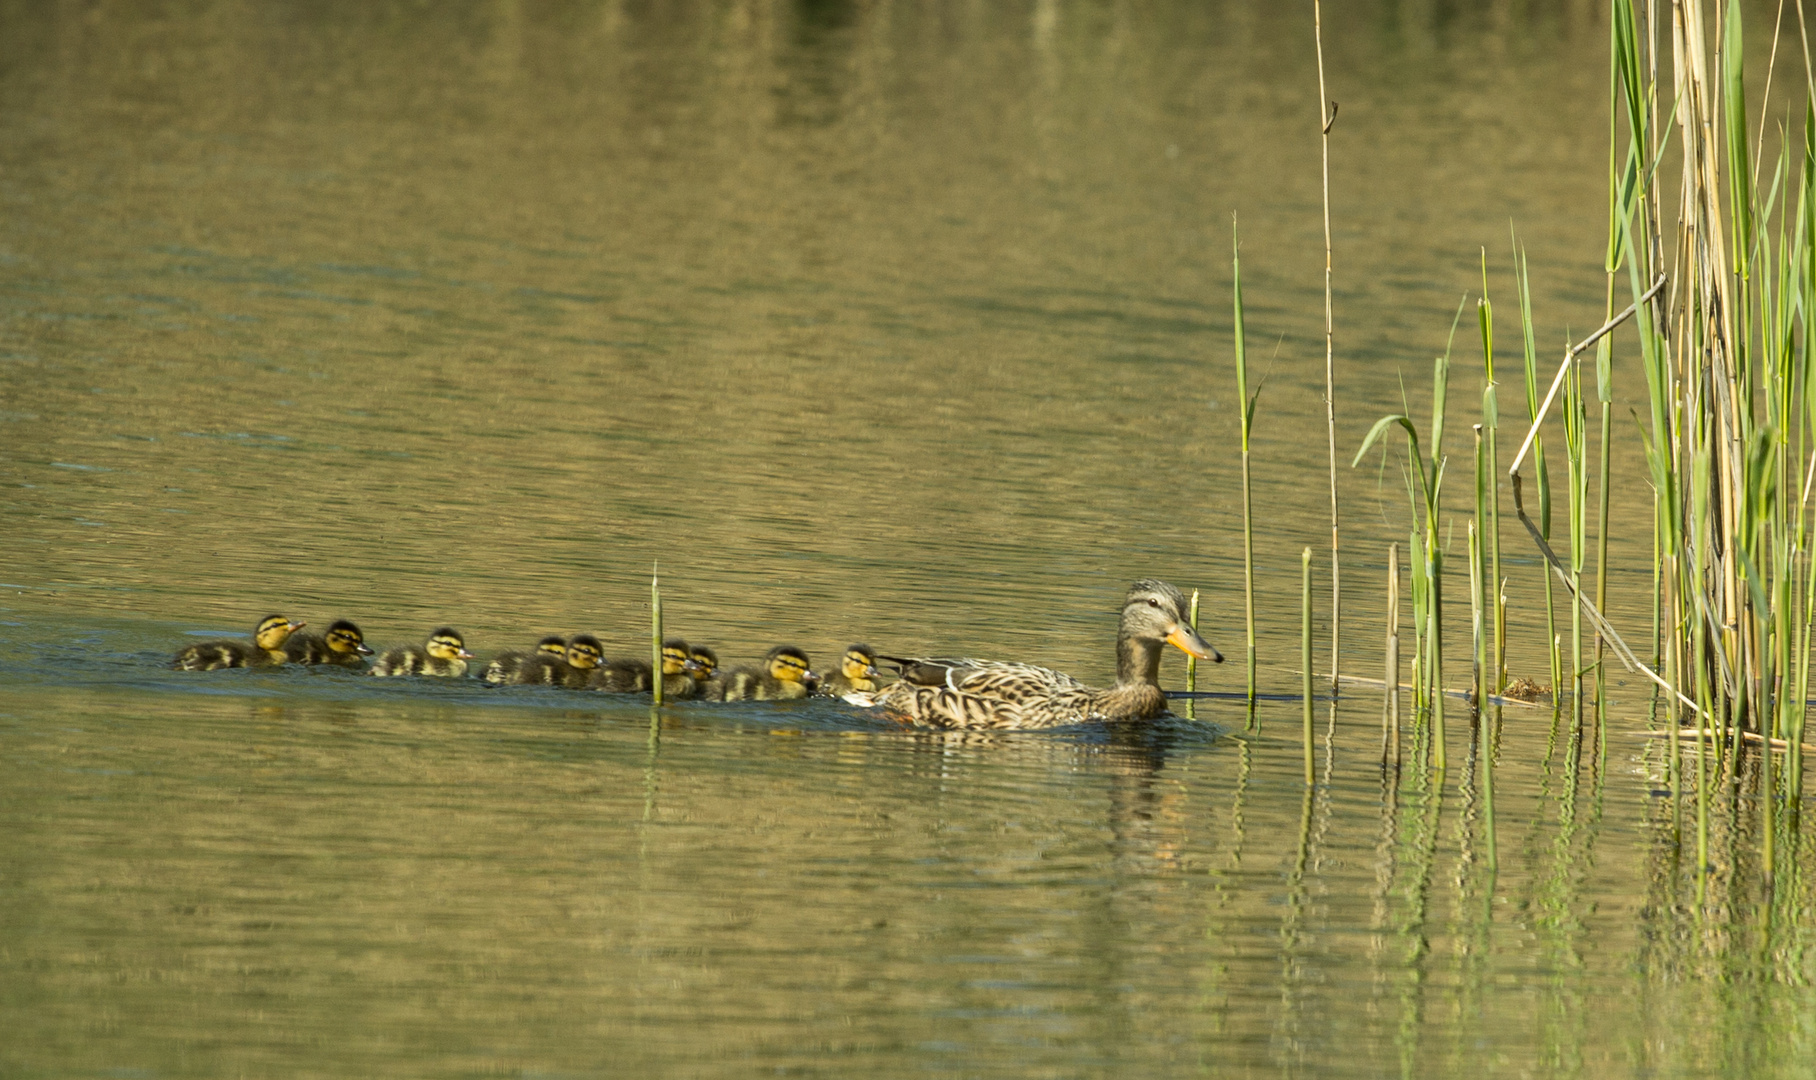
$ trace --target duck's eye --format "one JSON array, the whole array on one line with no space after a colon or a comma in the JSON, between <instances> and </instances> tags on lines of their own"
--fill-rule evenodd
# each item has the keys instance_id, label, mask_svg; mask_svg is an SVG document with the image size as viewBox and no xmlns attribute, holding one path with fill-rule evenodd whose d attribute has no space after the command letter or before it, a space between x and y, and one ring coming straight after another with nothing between
<instances>
[{"instance_id":1,"label":"duck's eye","mask_svg":"<svg viewBox=\"0 0 1816 1080\"><path fill-rule=\"evenodd\" d=\"M1151 607L1157 608L1160 606L1157 598L1149 597L1146 602Z\"/></svg>"}]
</instances>

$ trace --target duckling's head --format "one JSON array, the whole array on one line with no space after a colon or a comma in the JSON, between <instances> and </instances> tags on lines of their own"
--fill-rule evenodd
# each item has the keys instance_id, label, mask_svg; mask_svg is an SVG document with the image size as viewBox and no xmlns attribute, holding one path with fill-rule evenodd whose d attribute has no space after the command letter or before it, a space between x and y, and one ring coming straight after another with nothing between
<instances>
[{"instance_id":1,"label":"duckling's head","mask_svg":"<svg viewBox=\"0 0 1816 1080\"><path fill-rule=\"evenodd\" d=\"M841 661L841 672L847 680L854 681L875 678L878 674L875 651L865 643L854 643L847 648Z\"/></svg>"},{"instance_id":2,"label":"duckling's head","mask_svg":"<svg viewBox=\"0 0 1816 1080\"><path fill-rule=\"evenodd\" d=\"M274 614L266 617L259 622L255 630L254 639L260 649L272 652L282 649L286 641L293 633L307 624L301 620L293 621L282 615Z\"/></svg>"},{"instance_id":3,"label":"duckling's head","mask_svg":"<svg viewBox=\"0 0 1816 1080\"><path fill-rule=\"evenodd\" d=\"M1188 602L1180 590L1164 581L1145 579L1132 584L1121 613L1119 639L1169 643L1194 657L1222 663L1222 655L1192 628L1188 613Z\"/></svg>"},{"instance_id":4,"label":"duckling's head","mask_svg":"<svg viewBox=\"0 0 1816 1080\"><path fill-rule=\"evenodd\" d=\"M362 631L353 623L345 619L334 621L326 632L323 639L328 649L337 654L373 655L374 650L364 644Z\"/></svg>"},{"instance_id":5,"label":"duckling's head","mask_svg":"<svg viewBox=\"0 0 1816 1080\"><path fill-rule=\"evenodd\" d=\"M691 671L693 663L687 643L683 639L671 638L664 641L661 649L662 661L662 672L665 677Z\"/></svg>"},{"instance_id":6,"label":"duckling's head","mask_svg":"<svg viewBox=\"0 0 1816 1080\"><path fill-rule=\"evenodd\" d=\"M568 642L565 651L566 662L572 667L579 670L589 670L597 667L604 661L603 647L596 637L585 634L577 635Z\"/></svg>"},{"instance_id":7,"label":"duckling's head","mask_svg":"<svg viewBox=\"0 0 1816 1080\"><path fill-rule=\"evenodd\" d=\"M433 632L426 644L426 650L430 656L440 660L472 659L473 655L465 649L463 636L453 628L443 627Z\"/></svg>"},{"instance_id":8,"label":"duckling's head","mask_svg":"<svg viewBox=\"0 0 1816 1080\"><path fill-rule=\"evenodd\" d=\"M538 643L534 652L541 654L547 654L558 659L565 659L567 642L563 637L556 635L543 637Z\"/></svg>"},{"instance_id":9,"label":"duckling's head","mask_svg":"<svg viewBox=\"0 0 1816 1080\"><path fill-rule=\"evenodd\" d=\"M769 651L766 657L766 670L774 678L783 682L801 683L811 686L818 679L811 670L809 659L803 651L792 646L777 646Z\"/></svg>"},{"instance_id":10,"label":"duckling's head","mask_svg":"<svg viewBox=\"0 0 1816 1080\"><path fill-rule=\"evenodd\" d=\"M716 653L707 646L690 646L689 653L694 666L691 672L696 681L704 682L710 679L714 674L718 665Z\"/></svg>"}]
</instances>

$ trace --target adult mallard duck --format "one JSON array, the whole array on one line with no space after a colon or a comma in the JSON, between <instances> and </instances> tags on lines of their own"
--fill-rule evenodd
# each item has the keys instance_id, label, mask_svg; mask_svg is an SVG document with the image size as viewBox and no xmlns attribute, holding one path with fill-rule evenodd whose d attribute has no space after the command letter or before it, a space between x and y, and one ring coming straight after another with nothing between
<instances>
[{"instance_id":1,"label":"adult mallard duck","mask_svg":"<svg viewBox=\"0 0 1816 1080\"><path fill-rule=\"evenodd\" d=\"M1171 584L1151 579L1136 582L1129 590L1121 611L1117 648L1117 683L1109 689L1092 688L1065 674L1035 665L966 659L881 658L897 664L903 678L883 691L849 693L844 700L863 706L881 706L921 726L970 729L1029 729L1096 721L1149 719L1166 713L1166 697L1157 683L1162 646L1169 643L1196 657L1221 662L1222 658L1188 623L1186 598Z\"/></svg>"},{"instance_id":2,"label":"adult mallard duck","mask_svg":"<svg viewBox=\"0 0 1816 1080\"><path fill-rule=\"evenodd\" d=\"M812 672L807 654L792 646L777 646L769 651L761 668L744 667L733 671L724 678L723 700L787 700L808 697L819 678Z\"/></svg>"},{"instance_id":3,"label":"adult mallard duck","mask_svg":"<svg viewBox=\"0 0 1816 1080\"><path fill-rule=\"evenodd\" d=\"M697 696L700 686L694 675L695 663L686 640L669 637L661 647L664 701L688 699ZM640 660L618 660L606 665L592 682L592 689L621 693L650 691L653 683L650 664Z\"/></svg>"},{"instance_id":4,"label":"adult mallard duck","mask_svg":"<svg viewBox=\"0 0 1816 1080\"><path fill-rule=\"evenodd\" d=\"M501 685L513 682L516 674L523 663L535 655L545 655L565 660L567 640L557 635L543 637L532 650L507 650L498 654L489 662L482 675L483 681L495 685Z\"/></svg>"},{"instance_id":5,"label":"adult mallard duck","mask_svg":"<svg viewBox=\"0 0 1816 1080\"><path fill-rule=\"evenodd\" d=\"M331 624L325 634L292 634L286 643L285 651L290 662L307 665L325 664L356 668L363 667L366 657L373 655L374 650L364 644L361 630L352 621L341 619Z\"/></svg>"},{"instance_id":6,"label":"adult mallard duck","mask_svg":"<svg viewBox=\"0 0 1816 1080\"><path fill-rule=\"evenodd\" d=\"M604 661L603 647L596 637L587 634L573 636L559 656L541 649L524 659L509 681L519 685L551 685L577 689L585 689Z\"/></svg>"},{"instance_id":7,"label":"adult mallard duck","mask_svg":"<svg viewBox=\"0 0 1816 1080\"><path fill-rule=\"evenodd\" d=\"M460 678L465 676L473 654L465 649L463 636L451 627L444 627L434 631L422 646L402 646L388 650L374 663L369 672L372 676L394 676L417 675Z\"/></svg>"},{"instance_id":8,"label":"adult mallard duck","mask_svg":"<svg viewBox=\"0 0 1816 1080\"><path fill-rule=\"evenodd\" d=\"M878 681L877 655L871 647L862 643L854 643L845 650L838 669L826 677L815 691L819 694L840 697L847 693L876 691L881 685Z\"/></svg>"},{"instance_id":9,"label":"adult mallard duck","mask_svg":"<svg viewBox=\"0 0 1816 1080\"><path fill-rule=\"evenodd\" d=\"M179 670L207 671L225 668L269 666L285 663L290 659L284 648L291 635L307 624L302 620L293 621L282 615L270 615L261 620L256 626L250 642L225 640L200 643L185 647L175 655L172 666Z\"/></svg>"}]
</instances>

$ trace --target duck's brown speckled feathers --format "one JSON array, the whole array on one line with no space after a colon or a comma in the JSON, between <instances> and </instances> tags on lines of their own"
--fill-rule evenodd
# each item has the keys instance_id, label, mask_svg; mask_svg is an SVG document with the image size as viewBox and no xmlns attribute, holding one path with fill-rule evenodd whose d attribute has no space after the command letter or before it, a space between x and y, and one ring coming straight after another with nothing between
<instances>
[{"instance_id":1,"label":"duck's brown speckled feathers","mask_svg":"<svg viewBox=\"0 0 1816 1080\"><path fill-rule=\"evenodd\" d=\"M595 636L581 633L570 639L560 657L542 650L524 659L510 681L520 685L552 685L575 689L585 689L604 661L603 646Z\"/></svg>"},{"instance_id":2,"label":"duck's brown speckled feathers","mask_svg":"<svg viewBox=\"0 0 1816 1080\"><path fill-rule=\"evenodd\" d=\"M868 644L854 643L845 650L838 668L822 680L815 692L822 695L841 697L847 693L876 691L881 685L877 666L878 655Z\"/></svg>"},{"instance_id":3,"label":"duck's brown speckled feathers","mask_svg":"<svg viewBox=\"0 0 1816 1080\"><path fill-rule=\"evenodd\" d=\"M1030 664L964 659L880 657L895 664L903 677L883 691L850 693L845 700L863 706L882 706L916 724L929 727L973 729L1030 729L1097 721L1149 719L1166 713L1166 698L1157 681L1162 647L1170 643L1196 657L1221 662L1222 656L1190 627L1185 597L1172 585L1152 579L1134 583L1122 607L1117 644L1117 681L1111 689L1092 688L1063 673Z\"/></svg>"},{"instance_id":4,"label":"duck's brown speckled feathers","mask_svg":"<svg viewBox=\"0 0 1816 1080\"><path fill-rule=\"evenodd\" d=\"M746 667L735 669L723 679L723 700L787 700L807 697L818 683L818 677L811 670L810 661L804 651L792 646L777 646L769 651L761 668Z\"/></svg>"},{"instance_id":5,"label":"duck's brown speckled feathers","mask_svg":"<svg viewBox=\"0 0 1816 1080\"><path fill-rule=\"evenodd\" d=\"M502 685L514 682L517 671L528 658L537 655L548 655L558 659L565 659L567 640L556 634L541 639L533 650L507 650L494 657L485 668L482 677L485 682L495 685Z\"/></svg>"},{"instance_id":6,"label":"duck's brown speckled feathers","mask_svg":"<svg viewBox=\"0 0 1816 1080\"><path fill-rule=\"evenodd\" d=\"M291 663L310 665L326 664L354 668L364 667L366 657L373 655L374 650L364 644L361 630L352 621L341 619L332 623L324 634L293 634L286 643L285 651Z\"/></svg>"},{"instance_id":7,"label":"duck's brown speckled feathers","mask_svg":"<svg viewBox=\"0 0 1816 1080\"><path fill-rule=\"evenodd\" d=\"M433 632L422 646L403 646L388 650L374 663L369 672L372 676L398 676L417 675L439 677L464 678L473 655L465 649L463 637L454 628L444 627Z\"/></svg>"},{"instance_id":8,"label":"duck's brown speckled feathers","mask_svg":"<svg viewBox=\"0 0 1816 1080\"><path fill-rule=\"evenodd\" d=\"M285 646L292 633L307 624L300 620L292 621L282 615L269 615L257 624L250 642L225 640L200 643L185 647L175 655L172 666L179 670L204 671L235 667L253 667L279 665L289 661Z\"/></svg>"}]
</instances>

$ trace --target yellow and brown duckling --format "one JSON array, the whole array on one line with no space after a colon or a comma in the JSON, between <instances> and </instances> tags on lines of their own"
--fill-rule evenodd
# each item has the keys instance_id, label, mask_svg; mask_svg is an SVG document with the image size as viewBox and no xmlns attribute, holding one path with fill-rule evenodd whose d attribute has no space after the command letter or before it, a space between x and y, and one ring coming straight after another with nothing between
<instances>
[{"instance_id":1,"label":"yellow and brown duckling","mask_svg":"<svg viewBox=\"0 0 1816 1080\"><path fill-rule=\"evenodd\" d=\"M173 661L173 667L179 670L204 671L235 667L258 667L284 664L290 659L284 648L294 632L307 624L302 620L293 621L282 615L269 615L257 624L250 642L224 640L194 644L179 650Z\"/></svg>"},{"instance_id":2,"label":"yellow and brown duckling","mask_svg":"<svg viewBox=\"0 0 1816 1080\"><path fill-rule=\"evenodd\" d=\"M787 700L808 697L819 678L812 672L809 659L803 651L792 646L778 646L770 650L761 668L742 667L730 672L724 679L723 700Z\"/></svg>"},{"instance_id":3,"label":"yellow and brown duckling","mask_svg":"<svg viewBox=\"0 0 1816 1080\"><path fill-rule=\"evenodd\" d=\"M397 676L416 675L459 678L465 676L473 654L467 651L461 634L452 628L444 627L433 632L422 646L403 646L387 650L372 666L369 673L374 676Z\"/></svg>"},{"instance_id":4,"label":"yellow and brown duckling","mask_svg":"<svg viewBox=\"0 0 1816 1080\"><path fill-rule=\"evenodd\" d=\"M509 681L517 685L550 685L578 689L585 689L604 661L603 647L596 637L581 633L570 640L560 656L541 650L525 658Z\"/></svg>"},{"instance_id":5,"label":"yellow and brown duckling","mask_svg":"<svg viewBox=\"0 0 1816 1080\"><path fill-rule=\"evenodd\" d=\"M723 680L717 676L718 660L715 651L708 647L699 645L689 645L689 655L695 665L690 673L696 684L693 698L705 700L723 700Z\"/></svg>"},{"instance_id":6,"label":"yellow and brown duckling","mask_svg":"<svg viewBox=\"0 0 1816 1080\"><path fill-rule=\"evenodd\" d=\"M819 694L840 697L849 692L869 692L877 690L880 686L876 652L868 644L854 643L845 650L838 669L823 679L815 692Z\"/></svg>"},{"instance_id":7,"label":"yellow and brown duckling","mask_svg":"<svg viewBox=\"0 0 1816 1080\"><path fill-rule=\"evenodd\" d=\"M342 619L333 622L324 634L292 634L286 643L285 650L290 663L310 665L324 664L355 668L363 667L366 657L373 655L374 649L365 645L360 629L351 621Z\"/></svg>"},{"instance_id":8,"label":"yellow and brown duckling","mask_svg":"<svg viewBox=\"0 0 1816 1080\"><path fill-rule=\"evenodd\" d=\"M516 674L524 662L537 655L545 655L565 660L567 640L559 635L550 635L541 639L533 650L507 650L498 654L487 665L482 676L485 682L495 685L502 685L514 682Z\"/></svg>"},{"instance_id":9,"label":"yellow and brown duckling","mask_svg":"<svg viewBox=\"0 0 1816 1080\"><path fill-rule=\"evenodd\" d=\"M664 701L695 698L699 693L700 683L695 677L696 662L686 641L677 637L664 640L661 651ZM640 660L618 660L606 665L593 679L592 688L607 692L623 693L650 692L652 685L651 664Z\"/></svg>"},{"instance_id":10,"label":"yellow and brown duckling","mask_svg":"<svg viewBox=\"0 0 1816 1080\"><path fill-rule=\"evenodd\" d=\"M1195 657L1221 662L1222 657L1189 625L1186 598L1171 584L1150 579L1136 582L1129 590L1121 611L1117 647L1117 683L1109 689L1092 688L1063 673L1029 664L977 660L881 657L897 665L903 678L883 691L849 693L844 700L864 706L881 706L918 726L969 729L1029 729L1087 722L1149 719L1167 712L1166 696L1159 687L1158 674L1163 645L1171 644Z\"/></svg>"}]
</instances>

